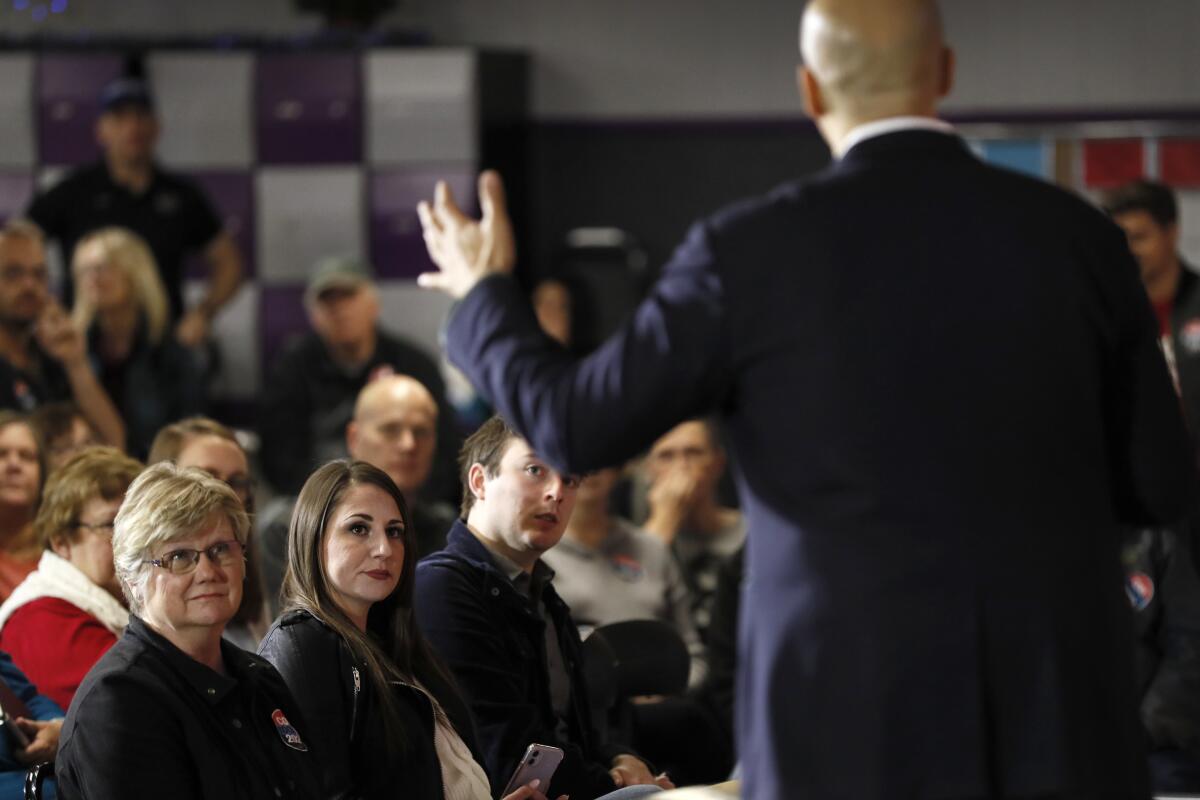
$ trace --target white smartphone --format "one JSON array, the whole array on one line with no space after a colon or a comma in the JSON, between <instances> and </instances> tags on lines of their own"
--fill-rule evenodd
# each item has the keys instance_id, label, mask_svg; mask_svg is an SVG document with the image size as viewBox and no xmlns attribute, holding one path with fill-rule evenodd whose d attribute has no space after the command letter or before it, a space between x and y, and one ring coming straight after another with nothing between
<instances>
[{"instance_id":1,"label":"white smartphone","mask_svg":"<svg viewBox=\"0 0 1200 800\"><path fill-rule=\"evenodd\" d=\"M551 778L565 755L560 748L535 743L530 745L521 760L500 797L506 796L535 779L540 781L538 789L544 793L548 791Z\"/></svg>"}]
</instances>

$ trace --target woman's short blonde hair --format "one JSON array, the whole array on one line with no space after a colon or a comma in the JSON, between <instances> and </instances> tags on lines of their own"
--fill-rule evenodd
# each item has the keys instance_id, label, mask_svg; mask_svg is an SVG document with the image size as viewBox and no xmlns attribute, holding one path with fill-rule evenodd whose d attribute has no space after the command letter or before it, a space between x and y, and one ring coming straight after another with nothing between
<instances>
[{"instance_id":1,"label":"woman's short blonde hair","mask_svg":"<svg viewBox=\"0 0 1200 800\"><path fill-rule=\"evenodd\" d=\"M161 462L147 468L128 488L123 504L115 520L112 546L116 573L132 613L141 613L144 584L150 574L146 561L154 548L191 535L215 512L226 516L237 540L244 546L248 539L250 523L238 497L227 484L196 468L181 468L170 462Z\"/></svg>"},{"instance_id":2,"label":"woman's short blonde hair","mask_svg":"<svg viewBox=\"0 0 1200 800\"><path fill-rule=\"evenodd\" d=\"M77 528L84 504L95 497L108 501L119 500L145 466L115 448L98 446L85 449L49 476L43 492L42 501L34 521L34 533L37 540L46 550L52 549L54 543L61 541L75 542L82 538Z\"/></svg>"},{"instance_id":3,"label":"woman's short blonde hair","mask_svg":"<svg viewBox=\"0 0 1200 800\"><path fill-rule=\"evenodd\" d=\"M76 245L73 256L72 271L76 284L79 285L82 270L80 255L87 247L98 247L106 263L122 271L130 282L135 300L144 316L150 341L158 344L166 333L169 316L169 305L166 291L153 254L146 242L134 232L120 227L106 227L85 235ZM94 318L95 310L84 293L77 291L72 315L77 327L86 331Z\"/></svg>"}]
</instances>

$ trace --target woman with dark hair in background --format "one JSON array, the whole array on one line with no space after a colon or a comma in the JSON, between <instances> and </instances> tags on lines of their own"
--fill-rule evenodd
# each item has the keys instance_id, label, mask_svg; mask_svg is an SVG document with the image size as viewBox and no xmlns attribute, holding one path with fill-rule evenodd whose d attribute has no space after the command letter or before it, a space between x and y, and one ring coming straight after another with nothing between
<instances>
[{"instance_id":1,"label":"woman with dark hair in background","mask_svg":"<svg viewBox=\"0 0 1200 800\"><path fill-rule=\"evenodd\" d=\"M168 461L182 467L195 467L226 483L238 497L248 515L253 519L255 507L248 457L232 429L214 420L204 417L191 417L168 425L158 432L151 446L148 460L149 464ZM278 587L264 588L261 552L252 528L246 546L246 574L241 606L225 629L225 637L241 648L254 651L270 623L267 594L277 592Z\"/></svg>"},{"instance_id":2,"label":"woman with dark hair in background","mask_svg":"<svg viewBox=\"0 0 1200 800\"><path fill-rule=\"evenodd\" d=\"M330 797L490 800L489 780L479 764L469 711L418 630L412 610L416 554L415 535L403 497L386 473L366 463L341 460L321 466L306 482L295 505L288 538L289 561L283 589L284 613L265 637L259 651L278 668L300 705L323 763L323 793ZM543 798L534 786L523 786L506 799Z\"/></svg>"},{"instance_id":3,"label":"woman with dark hair in background","mask_svg":"<svg viewBox=\"0 0 1200 800\"><path fill-rule=\"evenodd\" d=\"M11 411L0 411L0 601L6 599L19 584L36 568L43 549L34 534L33 522L38 506L45 471L43 449L35 431L24 415Z\"/></svg>"}]
</instances>

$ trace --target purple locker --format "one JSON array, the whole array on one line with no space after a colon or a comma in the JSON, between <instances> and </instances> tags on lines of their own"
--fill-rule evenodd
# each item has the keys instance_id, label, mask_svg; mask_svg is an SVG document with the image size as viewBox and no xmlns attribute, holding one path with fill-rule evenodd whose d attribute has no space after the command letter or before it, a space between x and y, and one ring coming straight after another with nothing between
<instances>
[{"instance_id":1,"label":"purple locker","mask_svg":"<svg viewBox=\"0 0 1200 800\"><path fill-rule=\"evenodd\" d=\"M121 75L121 58L114 55L45 55L40 57L37 67L38 144L41 163L54 165L77 164L95 159L98 154L94 131L100 93L106 84Z\"/></svg>"},{"instance_id":2,"label":"purple locker","mask_svg":"<svg viewBox=\"0 0 1200 800\"><path fill-rule=\"evenodd\" d=\"M255 226L253 180L250 172L240 171L203 171L189 174L208 196L223 221L226 231L231 234L242 256L246 280L255 277ZM201 255L197 254L188 259L187 277L197 279L206 277L208 272L206 263Z\"/></svg>"},{"instance_id":3,"label":"purple locker","mask_svg":"<svg viewBox=\"0 0 1200 800\"><path fill-rule=\"evenodd\" d=\"M0 174L0 224L22 213L30 200L33 189L33 183L32 176L26 172L6 172Z\"/></svg>"},{"instance_id":4,"label":"purple locker","mask_svg":"<svg viewBox=\"0 0 1200 800\"><path fill-rule=\"evenodd\" d=\"M474 169L460 164L445 167L429 166L413 169L380 170L370 174L370 234L371 256L377 275L381 278L398 278L413 279L421 273L435 269L426 252L416 211L418 201L432 199L435 183L440 179L446 180L461 208L472 209L476 206Z\"/></svg>"},{"instance_id":5,"label":"purple locker","mask_svg":"<svg viewBox=\"0 0 1200 800\"><path fill-rule=\"evenodd\" d=\"M310 328L303 302L304 286L290 285L278 286L262 286L260 293L260 312L259 319L262 350L262 372L264 380L268 380L276 357L286 343L293 335L305 332Z\"/></svg>"},{"instance_id":6,"label":"purple locker","mask_svg":"<svg viewBox=\"0 0 1200 800\"><path fill-rule=\"evenodd\" d=\"M256 129L259 162L267 164L342 163L359 162L362 154L362 96L358 58L353 55L310 55L283 54L258 56L256 79Z\"/></svg>"}]
</instances>

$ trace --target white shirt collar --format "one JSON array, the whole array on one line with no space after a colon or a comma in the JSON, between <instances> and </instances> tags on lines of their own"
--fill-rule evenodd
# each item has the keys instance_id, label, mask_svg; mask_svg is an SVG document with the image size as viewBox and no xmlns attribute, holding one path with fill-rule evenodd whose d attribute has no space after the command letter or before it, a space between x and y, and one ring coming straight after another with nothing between
<instances>
[{"instance_id":1,"label":"white shirt collar","mask_svg":"<svg viewBox=\"0 0 1200 800\"><path fill-rule=\"evenodd\" d=\"M956 131L951 124L935 118L920 116L896 116L873 121L859 125L851 129L840 141L835 156L840 159L854 146L870 138L905 130L929 130L953 135Z\"/></svg>"}]
</instances>

